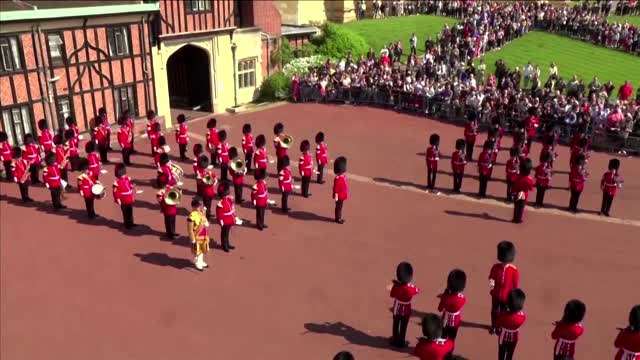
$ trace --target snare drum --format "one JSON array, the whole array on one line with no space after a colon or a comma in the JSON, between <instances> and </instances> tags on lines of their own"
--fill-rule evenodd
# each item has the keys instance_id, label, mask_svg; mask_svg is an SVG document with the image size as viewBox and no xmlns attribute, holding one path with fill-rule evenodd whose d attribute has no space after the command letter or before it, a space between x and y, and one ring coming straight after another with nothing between
<instances>
[{"instance_id":1,"label":"snare drum","mask_svg":"<svg viewBox=\"0 0 640 360\"><path fill-rule=\"evenodd\" d=\"M106 194L105 188L102 184L98 183L94 185L93 185L91 189L92 194L97 198L100 199L104 198L104 197Z\"/></svg>"}]
</instances>

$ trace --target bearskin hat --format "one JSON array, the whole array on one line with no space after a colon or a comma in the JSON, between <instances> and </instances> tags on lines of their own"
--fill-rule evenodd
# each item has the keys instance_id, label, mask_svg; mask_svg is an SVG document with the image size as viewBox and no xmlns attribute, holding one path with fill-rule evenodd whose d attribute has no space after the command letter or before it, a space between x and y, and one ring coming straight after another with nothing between
<instances>
[{"instance_id":1,"label":"bearskin hat","mask_svg":"<svg viewBox=\"0 0 640 360\"><path fill-rule=\"evenodd\" d=\"M577 165L584 165L586 162L586 156L583 154L579 154L578 156L577 154L575 161Z\"/></svg>"},{"instance_id":2,"label":"bearskin hat","mask_svg":"<svg viewBox=\"0 0 640 360\"><path fill-rule=\"evenodd\" d=\"M516 251L515 246L512 242L508 241L501 241L497 246L497 257L498 261L504 264L512 263L515 259Z\"/></svg>"},{"instance_id":3,"label":"bearskin hat","mask_svg":"<svg viewBox=\"0 0 640 360\"><path fill-rule=\"evenodd\" d=\"M527 109L527 113L530 115L535 115L537 111L537 108L535 106L531 106Z\"/></svg>"},{"instance_id":4,"label":"bearskin hat","mask_svg":"<svg viewBox=\"0 0 640 360\"><path fill-rule=\"evenodd\" d=\"M512 312L518 312L522 310L524 306L524 304L526 297L524 291L518 288L514 288L508 293L508 297L507 302L508 310Z\"/></svg>"},{"instance_id":5,"label":"bearskin hat","mask_svg":"<svg viewBox=\"0 0 640 360\"><path fill-rule=\"evenodd\" d=\"M96 151L96 146L95 142L91 141L90 141L85 144L85 152L89 154L90 153L92 153Z\"/></svg>"},{"instance_id":6,"label":"bearskin hat","mask_svg":"<svg viewBox=\"0 0 640 360\"><path fill-rule=\"evenodd\" d=\"M168 164L170 160L169 159L169 155L166 153L161 153L159 159L159 161L160 165L164 165Z\"/></svg>"},{"instance_id":7,"label":"bearskin hat","mask_svg":"<svg viewBox=\"0 0 640 360\"><path fill-rule=\"evenodd\" d=\"M74 118L70 116L65 119L65 123L70 127L77 124L76 123L76 122Z\"/></svg>"},{"instance_id":8,"label":"bearskin hat","mask_svg":"<svg viewBox=\"0 0 640 360\"><path fill-rule=\"evenodd\" d=\"M275 135L277 135L281 134L284 130L284 125L281 123L276 123L274 126L273 131Z\"/></svg>"},{"instance_id":9,"label":"bearskin hat","mask_svg":"<svg viewBox=\"0 0 640 360\"><path fill-rule=\"evenodd\" d=\"M37 124L39 130L44 130L48 129L48 125L46 120L44 119L40 119Z\"/></svg>"},{"instance_id":10,"label":"bearskin hat","mask_svg":"<svg viewBox=\"0 0 640 360\"><path fill-rule=\"evenodd\" d=\"M246 135L252 132L252 129L251 124L247 123L245 123L242 128L242 133Z\"/></svg>"},{"instance_id":11,"label":"bearskin hat","mask_svg":"<svg viewBox=\"0 0 640 360\"><path fill-rule=\"evenodd\" d=\"M543 152L545 153L541 153L540 158L540 162L542 163L546 163L550 161L551 161L551 153L547 152Z\"/></svg>"},{"instance_id":12,"label":"bearskin hat","mask_svg":"<svg viewBox=\"0 0 640 360\"><path fill-rule=\"evenodd\" d=\"M45 155L45 163L47 166L51 166L55 164L56 162L56 157L54 153L50 152Z\"/></svg>"},{"instance_id":13,"label":"bearskin hat","mask_svg":"<svg viewBox=\"0 0 640 360\"><path fill-rule=\"evenodd\" d=\"M233 160L234 159L238 157L238 151L236 147L231 147L230 149L229 147L228 154L229 158Z\"/></svg>"},{"instance_id":14,"label":"bearskin hat","mask_svg":"<svg viewBox=\"0 0 640 360\"><path fill-rule=\"evenodd\" d=\"M96 116L93 120L94 127L98 127L102 125L102 118L101 118L98 116Z\"/></svg>"},{"instance_id":15,"label":"bearskin hat","mask_svg":"<svg viewBox=\"0 0 640 360\"><path fill-rule=\"evenodd\" d=\"M158 147L162 147L162 146L166 145L166 138L162 135L158 137Z\"/></svg>"},{"instance_id":16,"label":"bearskin hat","mask_svg":"<svg viewBox=\"0 0 640 360\"><path fill-rule=\"evenodd\" d=\"M126 123L126 118L123 116L122 116L117 119L117 124L121 126L122 126L126 125L127 121Z\"/></svg>"},{"instance_id":17,"label":"bearskin hat","mask_svg":"<svg viewBox=\"0 0 640 360\"><path fill-rule=\"evenodd\" d=\"M411 282L412 281L413 273L413 269L411 264L407 262L402 262L397 266L396 273L396 277L397 281L403 284L407 284Z\"/></svg>"},{"instance_id":18,"label":"bearskin hat","mask_svg":"<svg viewBox=\"0 0 640 360\"><path fill-rule=\"evenodd\" d=\"M266 178L266 171L256 171L254 174L254 178L256 181L263 180Z\"/></svg>"},{"instance_id":19,"label":"bearskin hat","mask_svg":"<svg viewBox=\"0 0 640 360\"><path fill-rule=\"evenodd\" d=\"M466 144L465 140L463 139L457 139L455 145L456 150L463 150L465 148Z\"/></svg>"},{"instance_id":20,"label":"bearskin hat","mask_svg":"<svg viewBox=\"0 0 640 360\"><path fill-rule=\"evenodd\" d=\"M498 137L498 130L495 128L490 128L488 131L488 137L490 138L494 138L494 139Z\"/></svg>"},{"instance_id":21,"label":"bearskin hat","mask_svg":"<svg viewBox=\"0 0 640 360\"><path fill-rule=\"evenodd\" d=\"M177 117L177 122L180 124L184 123L186 120L186 118L184 114L179 114Z\"/></svg>"},{"instance_id":22,"label":"bearskin hat","mask_svg":"<svg viewBox=\"0 0 640 360\"><path fill-rule=\"evenodd\" d=\"M227 132L224 130L220 130L218 133L218 140L221 142L225 142L227 138Z\"/></svg>"},{"instance_id":23,"label":"bearskin hat","mask_svg":"<svg viewBox=\"0 0 640 360\"><path fill-rule=\"evenodd\" d=\"M347 161L346 157L341 156L337 158L336 158L334 162L334 172L336 175L340 175L344 174L347 170Z\"/></svg>"},{"instance_id":24,"label":"bearskin hat","mask_svg":"<svg viewBox=\"0 0 640 360\"><path fill-rule=\"evenodd\" d=\"M166 187L169 183L169 177L164 173L158 173L157 180L158 186L162 188L162 187Z\"/></svg>"},{"instance_id":25,"label":"bearskin hat","mask_svg":"<svg viewBox=\"0 0 640 360\"><path fill-rule=\"evenodd\" d=\"M3 142L8 141L8 136L6 132L2 131L0 131L0 142Z\"/></svg>"},{"instance_id":26,"label":"bearskin hat","mask_svg":"<svg viewBox=\"0 0 640 360\"><path fill-rule=\"evenodd\" d=\"M25 133L23 141L25 145L28 145L33 143L34 141L34 136L30 133L26 134Z\"/></svg>"},{"instance_id":27,"label":"bearskin hat","mask_svg":"<svg viewBox=\"0 0 640 360\"><path fill-rule=\"evenodd\" d=\"M281 163L283 167L286 167L290 166L290 159L288 155L286 155L281 158Z\"/></svg>"},{"instance_id":28,"label":"bearskin hat","mask_svg":"<svg viewBox=\"0 0 640 360\"><path fill-rule=\"evenodd\" d=\"M261 134L257 136L255 140L255 144L257 148L264 147L266 143L266 139L264 135Z\"/></svg>"},{"instance_id":29,"label":"bearskin hat","mask_svg":"<svg viewBox=\"0 0 640 360\"><path fill-rule=\"evenodd\" d=\"M77 162L77 167L79 171L86 171L89 167L89 163L88 159L84 158L80 158Z\"/></svg>"},{"instance_id":30,"label":"bearskin hat","mask_svg":"<svg viewBox=\"0 0 640 360\"><path fill-rule=\"evenodd\" d=\"M439 146L440 140L440 136L437 134L431 134L429 140L429 144L433 146Z\"/></svg>"},{"instance_id":31,"label":"bearskin hat","mask_svg":"<svg viewBox=\"0 0 640 360\"><path fill-rule=\"evenodd\" d=\"M151 110L147 111L147 112L146 116L148 120L152 120L155 119L156 115L154 110Z\"/></svg>"},{"instance_id":32,"label":"bearskin hat","mask_svg":"<svg viewBox=\"0 0 640 360\"><path fill-rule=\"evenodd\" d=\"M128 118L130 113L129 109L124 109L122 112L122 117L126 119L127 118Z\"/></svg>"},{"instance_id":33,"label":"bearskin hat","mask_svg":"<svg viewBox=\"0 0 640 360\"><path fill-rule=\"evenodd\" d=\"M564 310L563 321L569 323L575 324L579 323L583 320L586 313L586 305L582 301L575 299L569 301L566 305Z\"/></svg>"},{"instance_id":34,"label":"bearskin hat","mask_svg":"<svg viewBox=\"0 0 640 360\"><path fill-rule=\"evenodd\" d=\"M194 196L191 202L192 209L193 208L197 208L201 206L202 204L202 199L200 196L196 195L197 196Z\"/></svg>"},{"instance_id":35,"label":"bearskin hat","mask_svg":"<svg viewBox=\"0 0 640 360\"><path fill-rule=\"evenodd\" d=\"M578 147L580 148L584 148L588 143L588 139L585 137L582 138L581 137L578 143Z\"/></svg>"},{"instance_id":36,"label":"bearskin hat","mask_svg":"<svg viewBox=\"0 0 640 360\"><path fill-rule=\"evenodd\" d=\"M12 158L15 159L20 159L22 156L22 150L21 148L16 146L12 148Z\"/></svg>"},{"instance_id":37,"label":"bearskin hat","mask_svg":"<svg viewBox=\"0 0 640 360\"><path fill-rule=\"evenodd\" d=\"M620 166L620 160L618 159L611 159L609 162L608 169L611 170L618 170Z\"/></svg>"},{"instance_id":38,"label":"bearskin hat","mask_svg":"<svg viewBox=\"0 0 640 360\"><path fill-rule=\"evenodd\" d=\"M527 158L521 162L519 171L520 175L525 176L529 176L533 168L533 163L531 159Z\"/></svg>"},{"instance_id":39,"label":"bearskin hat","mask_svg":"<svg viewBox=\"0 0 640 360\"><path fill-rule=\"evenodd\" d=\"M454 269L448 274L447 283L447 290L452 293L460 293L465 289L466 285L466 274L463 270L459 269Z\"/></svg>"},{"instance_id":40,"label":"bearskin hat","mask_svg":"<svg viewBox=\"0 0 640 360\"><path fill-rule=\"evenodd\" d=\"M210 129L215 128L217 125L217 120L214 118L210 118L207 123L207 128Z\"/></svg>"},{"instance_id":41,"label":"bearskin hat","mask_svg":"<svg viewBox=\"0 0 640 360\"><path fill-rule=\"evenodd\" d=\"M315 141L318 145L319 144L325 141L325 136L323 132L318 132L315 137Z\"/></svg>"},{"instance_id":42,"label":"bearskin hat","mask_svg":"<svg viewBox=\"0 0 640 360\"><path fill-rule=\"evenodd\" d=\"M423 337L428 340L433 341L442 337L442 321L441 316L433 313L428 313L423 316L422 323L421 322Z\"/></svg>"},{"instance_id":43,"label":"bearskin hat","mask_svg":"<svg viewBox=\"0 0 640 360\"><path fill-rule=\"evenodd\" d=\"M521 151L519 147L515 146L512 146L509 151L510 157L516 157L520 155L520 151Z\"/></svg>"},{"instance_id":44,"label":"bearskin hat","mask_svg":"<svg viewBox=\"0 0 640 360\"><path fill-rule=\"evenodd\" d=\"M106 109L103 107L102 107L98 109L98 115L101 116L106 114Z\"/></svg>"},{"instance_id":45,"label":"bearskin hat","mask_svg":"<svg viewBox=\"0 0 640 360\"><path fill-rule=\"evenodd\" d=\"M75 137L75 133L72 129L68 129L64 131L64 136L65 140L69 140L74 138Z\"/></svg>"},{"instance_id":46,"label":"bearskin hat","mask_svg":"<svg viewBox=\"0 0 640 360\"><path fill-rule=\"evenodd\" d=\"M200 155L197 159L197 164L198 168L202 169L206 169L209 165L209 158L205 155Z\"/></svg>"},{"instance_id":47,"label":"bearskin hat","mask_svg":"<svg viewBox=\"0 0 640 360\"><path fill-rule=\"evenodd\" d=\"M193 146L193 153L195 157L197 157L202 154L204 150L203 145L198 143Z\"/></svg>"},{"instance_id":48,"label":"bearskin hat","mask_svg":"<svg viewBox=\"0 0 640 360\"><path fill-rule=\"evenodd\" d=\"M300 150L301 152L305 152L309 151L310 147L310 143L309 141L305 139L300 144Z\"/></svg>"},{"instance_id":49,"label":"bearskin hat","mask_svg":"<svg viewBox=\"0 0 640 360\"><path fill-rule=\"evenodd\" d=\"M467 121L471 122L476 121L477 117L477 112L473 110L469 110L466 115Z\"/></svg>"},{"instance_id":50,"label":"bearskin hat","mask_svg":"<svg viewBox=\"0 0 640 360\"><path fill-rule=\"evenodd\" d=\"M494 142L490 140L486 140L483 145L483 150L489 150L493 148Z\"/></svg>"},{"instance_id":51,"label":"bearskin hat","mask_svg":"<svg viewBox=\"0 0 640 360\"><path fill-rule=\"evenodd\" d=\"M338 353L333 357L333 360L355 360L354 356L349 352L347 351L342 351Z\"/></svg>"},{"instance_id":52,"label":"bearskin hat","mask_svg":"<svg viewBox=\"0 0 640 360\"><path fill-rule=\"evenodd\" d=\"M500 126L501 124L500 118L498 116L494 116L491 121L491 124L495 126L496 125Z\"/></svg>"},{"instance_id":53,"label":"bearskin hat","mask_svg":"<svg viewBox=\"0 0 640 360\"><path fill-rule=\"evenodd\" d=\"M161 124L158 122L156 122L152 124L152 130L155 132L160 132L161 128Z\"/></svg>"},{"instance_id":54,"label":"bearskin hat","mask_svg":"<svg viewBox=\"0 0 640 360\"><path fill-rule=\"evenodd\" d=\"M53 141L54 145L60 145L64 143L64 138L62 133L56 133L53 137Z\"/></svg>"},{"instance_id":55,"label":"bearskin hat","mask_svg":"<svg viewBox=\"0 0 640 360\"><path fill-rule=\"evenodd\" d=\"M639 305L635 305L631 310L629 316L629 324L630 328L634 331L639 331L640 329L640 303Z\"/></svg>"},{"instance_id":56,"label":"bearskin hat","mask_svg":"<svg viewBox=\"0 0 640 360\"><path fill-rule=\"evenodd\" d=\"M229 195L230 191L231 183L227 180L223 180L225 181L221 181L217 189L217 195L220 197L224 197L228 195Z\"/></svg>"},{"instance_id":57,"label":"bearskin hat","mask_svg":"<svg viewBox=\"0 0 640 360\"><path fill-rule=\"evenodd\" d=\"M119 163L115 165L114 175L115 173L116 178L120 178L126 175L127 171L126 167L124 163Z\"/></svg>"}]
</instances>

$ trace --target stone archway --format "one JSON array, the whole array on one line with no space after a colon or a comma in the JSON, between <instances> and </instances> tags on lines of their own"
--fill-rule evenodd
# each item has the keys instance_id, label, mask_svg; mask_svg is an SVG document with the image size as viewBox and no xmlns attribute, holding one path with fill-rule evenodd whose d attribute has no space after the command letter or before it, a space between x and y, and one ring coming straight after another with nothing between
<instances>
[{"instance_id":1,"label":"stone archway","mask_svg":"<svg viewBox=\"0 0 640 360\"><path fill-rule=\"evenodd\" d=\"M170 104L171 108L195 110L209 112L213 112L211 88L210 61L208 54L204 49L193 45L185 45L170 56L166 65L169 91Z\"/></svg>"}]
</instances>

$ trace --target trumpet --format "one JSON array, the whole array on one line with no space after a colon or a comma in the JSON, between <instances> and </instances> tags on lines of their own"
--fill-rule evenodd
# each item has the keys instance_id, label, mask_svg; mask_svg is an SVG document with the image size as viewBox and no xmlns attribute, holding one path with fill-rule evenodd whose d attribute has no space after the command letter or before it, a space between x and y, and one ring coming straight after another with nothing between
<instances>
[{"instance_id":1,"label":"trumpet","mask_svg":"<svg viewBox=\"0 0 640 360\"><path fill-rule=\"evenodd\" d=\"M286 149L290 148L294 141L294 139L293 137L289 135L285 135L281 140L281 146Z\"/></svg>"},{"instance_id":2,"label":"trumpet","mask_svg":"<svg viewBox=\"0 0 640 360\"><path fill-rule=\"evenodd\" d=\"M236 159L231 162L230 167L234 172L239 173L245 174L246 172L246 165L244 160L240 159Z\"/></svg>"},{"instance_id":3,"label":"trumpet","mask_svg":"<svg viewBox=\"0 0 640 360\"><path fill-rule=\"evenodd\" d=\"M165 197L165 202L169 205L177 205L180 203L182 196L182 191L179 189L173 188L166 192Z\"/></svg>"}]
</instances>

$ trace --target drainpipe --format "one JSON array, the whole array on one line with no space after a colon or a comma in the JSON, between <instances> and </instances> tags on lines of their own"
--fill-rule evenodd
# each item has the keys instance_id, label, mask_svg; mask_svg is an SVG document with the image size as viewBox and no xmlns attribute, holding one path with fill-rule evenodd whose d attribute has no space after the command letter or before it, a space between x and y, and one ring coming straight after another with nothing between
<instances>
[{"instance_id":1,"label":"drainpipe","mask_svg":"<svg viewBox=\"0 0 640 360\"><path fill-rule=\"evenodd\" d=\"M270 76L270 52L269 50L271 38L270 37L267 33L261 32L261 37L267 39L267 77Z\"/></svg>"},{"instance_id":2,"label":"drainpipe","mask_svg":"<svg viewBox=\"0 0 640 360\"><path fill-rule=\"evenodd\" d=\"M42 96L46 96L48 101L48 106L45 106L45 118L47 118L49 127L50 129L54 129L54 122L57 122L56 117L57 119L56 111L51 107L55 105L54 104L53 94L53 90L51 86L53 82L50 76L48 69L47 70L48 65L45 60L45 55L44 50L42 44L42 33L41 26L37 24L37 35L38 45L42 59L42 66L41 71L44 72L45 78L45 92ZM47 116L47 109L48 111L49 116Z\"/></svg>"}]
</instances>

